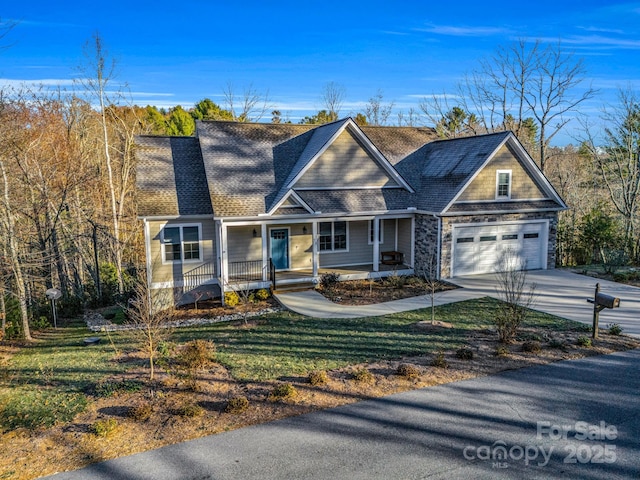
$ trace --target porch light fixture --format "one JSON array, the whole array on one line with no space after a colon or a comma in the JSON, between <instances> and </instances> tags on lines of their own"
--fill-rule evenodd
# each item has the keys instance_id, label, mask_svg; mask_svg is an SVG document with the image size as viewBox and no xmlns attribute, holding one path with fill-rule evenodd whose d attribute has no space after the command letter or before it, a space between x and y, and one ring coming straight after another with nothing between
<instances>
[{"instance_id":1,"label":"porch light fixture","mask_svg":"<svg viewBox=\"0 0 640 480\"><path fill-rule=\"evenodd\" d=\"M254 238L257 237L257 232L255 228L254 227L252 234L253 232L253 236Z\"/></svg>"},{"instance_id":2,"label":"porch light fixture","mask_svg":"<svg viewBox=\"0 0 640 480\"><path fill-rule=\"evenodd\" d=\"M307 234L307 229L306 225L304 226L303 227L303 234Z\"/></svg>"}]
</instances>

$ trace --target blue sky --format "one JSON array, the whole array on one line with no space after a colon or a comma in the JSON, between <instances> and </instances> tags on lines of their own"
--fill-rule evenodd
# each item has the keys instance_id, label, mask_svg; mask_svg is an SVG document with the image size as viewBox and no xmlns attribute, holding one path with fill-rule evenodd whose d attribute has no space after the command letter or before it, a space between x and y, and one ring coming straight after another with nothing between
<instances>
[{"instance_id":1,"label":"blue sky","mask_svg":"<svg viewBox=\"0 0 640 480\"><path fill-rule=\"evenodd\" d=\"M9 48L0 50L0 85L31 81L69 86L82 62L82 46L97 31L117 63L118 81L127 83L136 104L164 107L180 104L188 108L206 96L223 104L222 91L229 82L239 94L249 86L269 95L271 105L293 121L322 108L320 96L326 82L337 82L347 90L341 115L362 111L365 101L381 89L385 101L393 101L397 111L417 108L420 100L431 93L451 92L464 73L474 68L478 59L490 55L498 47L523 37L558 42L584 59L587 74L585 84L601 90L599 96L581 107L581 111L596 117L603 104L614 102L617 89L624 87L640 88L640 3L601 0L517 2L338 1L310 2L245 0L241 2L192 0L184 3L111 0L103 3L31 0L27 2L6 2L0 9L1 19L19 22L1 42ZM572 141L566 134L557 141L564 143Z\"/></svg>"}]
</instances>

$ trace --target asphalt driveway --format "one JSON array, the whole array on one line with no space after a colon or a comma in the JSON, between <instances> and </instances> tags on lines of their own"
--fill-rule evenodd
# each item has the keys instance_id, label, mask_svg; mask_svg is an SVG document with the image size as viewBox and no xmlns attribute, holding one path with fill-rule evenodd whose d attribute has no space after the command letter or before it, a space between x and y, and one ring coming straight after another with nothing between
<instances>
[{"instance_id":1,"label":"asphalt driveway","mask_svg":"<svg viewBox=\"0 0 640 480\"><path fill-rule=\"evenodd\" d=\"M539 366L398 394L211 436L93 465L87 468L54 476L55 480L107 479L112 480L214 479L218 480L287 479L470 479L508 478L517 479L637 479L640 471L640 374L640 350L625 352Z\"/></svg>"},{"instance_id":2,"label":"asphalt driveway","mask_svg":"<svg viewBox=\"0 0 640 480\"><path fill-rule=\"evenodd\" d=\"M599 323L601 329L612 323L617 323L621 325L624 333L640 338L640 288L617 283L577 274L562 270L538 270L528 272L527 279L528 283L535 283L537 296L534 309L576 321L592 324L593 312L593 305L587 302L586 298L593 298L596 282L600 282L601 292L621 299L620 308L601 311ZM499 298L496 289L497 283L495 274L486 274L470 276L457 277L452 280L455 284L483 295Z\"/></svg>"}]
</instances>

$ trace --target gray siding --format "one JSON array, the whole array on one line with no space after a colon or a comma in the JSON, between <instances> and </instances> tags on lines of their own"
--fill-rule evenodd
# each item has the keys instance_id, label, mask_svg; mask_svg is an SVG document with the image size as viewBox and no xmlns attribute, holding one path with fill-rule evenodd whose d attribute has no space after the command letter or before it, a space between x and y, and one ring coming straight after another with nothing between
<instances>
[{"instance_id":1,"label":"gray siding","mask_svg":"<svg viewBox=\"0 0 640 480\"><path fill-rule=\"evenodd\" d=\"M177 219L166 221L148 221L151 268L151 283L158 283L172 282L174 284L183 280L183 274L215 259L215 224L213 220L205 219L198 220L188 219ZM186 262L163 262L162 256L161 235L161 231L164 225L200 225L202 238L201 243L201 248L202 258L198 261L194 262L190 261Z\"/></svg>"},{"instance_id":2,"label":"gray siding","mask_svg":"<svg viewBox=\"0 0 640 480\"><path fill-rule=\"evenodd\" d=\"M369 264L373 262L373 245L368 244L368 221L357 221L355 222L348 222L348 251L337 253L319 253L319 266L322 268L344 265Z\"/></svg>"}]
</instances>

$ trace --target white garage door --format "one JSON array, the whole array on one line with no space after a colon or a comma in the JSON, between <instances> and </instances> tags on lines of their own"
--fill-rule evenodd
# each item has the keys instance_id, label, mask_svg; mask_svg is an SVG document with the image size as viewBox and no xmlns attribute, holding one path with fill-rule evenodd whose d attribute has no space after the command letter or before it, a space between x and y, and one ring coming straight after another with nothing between
<instances>
[{"instance_id":1,"label":"white garage door","mask_svg":"<svg viewBox=\"0 0 640 480\"><path fill-rule=\"evenodd\" d=\"M503 252L510 251L511 253L508 257L512 262L514 266L524 265L526 269L539 269L544 267L543 255L546 255L546 251L543 247L545 223L524 223L520 224L503 224L467 227L459 226L453 228L453 276L497 272L500 268L500 263Z\"/></svg>"}]
</instances>

